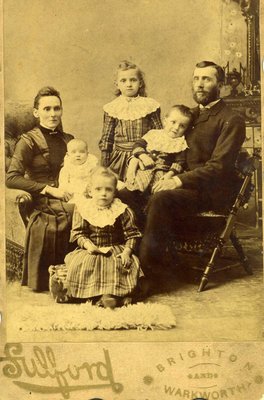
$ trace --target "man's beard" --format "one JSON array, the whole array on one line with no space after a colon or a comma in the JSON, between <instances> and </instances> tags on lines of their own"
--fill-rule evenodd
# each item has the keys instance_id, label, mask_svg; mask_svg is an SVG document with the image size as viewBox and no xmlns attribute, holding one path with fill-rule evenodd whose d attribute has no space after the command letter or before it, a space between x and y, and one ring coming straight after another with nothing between
<instances>
[{"instance_id":1,"label":"man's beard","mask_svg":"<svg viewBox=\"0 0 264 400\"><path fill-rule=\"evenodd\" d=\"M218 87L214 87L210 91L205 91L201 90L199 94L198 92L193 90L193 99L197 102L195 103L201 104L204 106L218 99L219 97L219 91ZM201 93L202 92L204 93Z\"/></svg>"}]
</instances>

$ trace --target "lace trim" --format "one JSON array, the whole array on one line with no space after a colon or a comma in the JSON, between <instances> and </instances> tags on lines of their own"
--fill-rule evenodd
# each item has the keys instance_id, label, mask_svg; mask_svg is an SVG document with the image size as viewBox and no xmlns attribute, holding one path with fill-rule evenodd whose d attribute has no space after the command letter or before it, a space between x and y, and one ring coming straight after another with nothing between
<instances>
[{"instance_id":1,"label":"lace trim","mask_svg":"<svg viewBox=\"0 0 264 400\"><path fill-rule=\"evenodd\" d=\"M109 225L113 225L118 217L123 214L128 205L122 203L120 199L115 198L110 206L103 208L98 207L95 203L93 199L86 199L85 197L79 198L75 202L78 211L84 220L88 221L92 225L102 228Z\"/></svg>"},{"instance_id":2,"label":"lace trim","mask_svg":"<svg viewBox=\"0 0 264 400\"><path fill-rule=\"evenodd\" d=\"M142 118L151 113L155 112L161 105L155 100L151 98L138 96L136 97L126 97L121 95L111 102L106 104L103 108L104 111L112 117L124 120L131 120L131 121Z\"/></svg>"},{"instance_id":3,"label":"lace trim","mask_svg":"<svg viewBox=\"0 0 264 400\"><path fill-rule=\"evenodd\" d=\"M147 145L147 150L150 151L159 151L167 153L177 153L186 150L188 147L187 143L184 136L176 138L172 138L163 130L151 130L141 138L146 140L148 144Z\"/></svg>"}]
</instances>

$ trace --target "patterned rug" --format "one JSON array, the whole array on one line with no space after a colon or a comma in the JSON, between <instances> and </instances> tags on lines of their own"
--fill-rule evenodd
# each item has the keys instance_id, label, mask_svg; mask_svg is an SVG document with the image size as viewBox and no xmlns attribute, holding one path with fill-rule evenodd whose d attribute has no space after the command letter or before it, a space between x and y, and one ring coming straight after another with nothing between
<instances>
[{"instance_id":1,"label":"patterned rug","mask_svg":"<svg viewBox=\"0 0 264 400\"><path fill-rule=\"evenodd\" d=\"M44 306L35 305L33 306L23 306L12 315L12 328L18 331L47 331L80 330L110 330L133 329L143 330L168 329L176 326L175 318L169 306L155 303L139 303L111 310L93 306L89 303L79 304L55 304Z\"/></svg>"}]
</instances>

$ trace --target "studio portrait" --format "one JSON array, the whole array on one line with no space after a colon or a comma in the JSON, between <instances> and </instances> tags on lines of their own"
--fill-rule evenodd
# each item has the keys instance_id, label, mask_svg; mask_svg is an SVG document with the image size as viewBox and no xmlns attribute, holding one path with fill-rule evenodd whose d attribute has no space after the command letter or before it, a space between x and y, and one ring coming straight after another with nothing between
<instances>
[{"instance_id":1,"label":"studio portrait","mask_svg":"<svg viewBox=\"0 0 264 400\"><path fill-rule=\"evenodd\" d=\"M263 336L262 174L260 16L260 2L256 0L45 0L5 0L3 6L4 115L5 203L5 329L7 342L155 342L222 342L259 341Z\"/></svg>"}]
</instances>

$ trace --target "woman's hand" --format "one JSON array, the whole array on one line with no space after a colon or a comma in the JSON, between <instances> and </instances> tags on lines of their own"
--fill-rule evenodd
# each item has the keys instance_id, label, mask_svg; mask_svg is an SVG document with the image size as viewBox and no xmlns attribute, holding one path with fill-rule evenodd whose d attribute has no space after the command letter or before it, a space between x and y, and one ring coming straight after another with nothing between
<instances>
[{"instance_id":1,"label":"woman's hand","mask_svg":"<svg viewBox=\"0 0 264 400\"><path fill-rule=\"evenodd\" d=\"M155 166L155 162L153 160L148 154L144 153L143 153L139 155L139 158L142 162L146 170L147 169L148 169L154 166Z\"/></svg>"},{"instance_id":2,"label":"woman's hand","mask_svg":"<svg viewBox=\"0 0 264 400\"><path fill-rule=\"evenodd\" d=\"M130 268L132 261L131 257L132 253L132 250L128 247L124 249L122 253L121 253L116 256L117 258L121 258L122 263L124 270L128 272L130 269Z\"/></svg>"},{"instance_id":3,"label":"woman's hand","mask_svg":"<svg viewBox=\"0 0 264 400\"><path fill-rule=\"evenodd\" d=\"M72 198L73 194L69 192L62 189L50 186L47 186L45 190L45 193L53 197L67 202L68 201Z\"/></svg>"},{"instance_id":4,"label":"woman's hand","mask_svg":"<svg viewBox=\"0 0 264 400\"><path fill-rule=\"evenodd\" d=\"M84 243L83 248L87 250L89 254L95 254L100 253L100 252L97 246L93 244L90 240L88 240Z\"/></svg>"}]
</instances>

